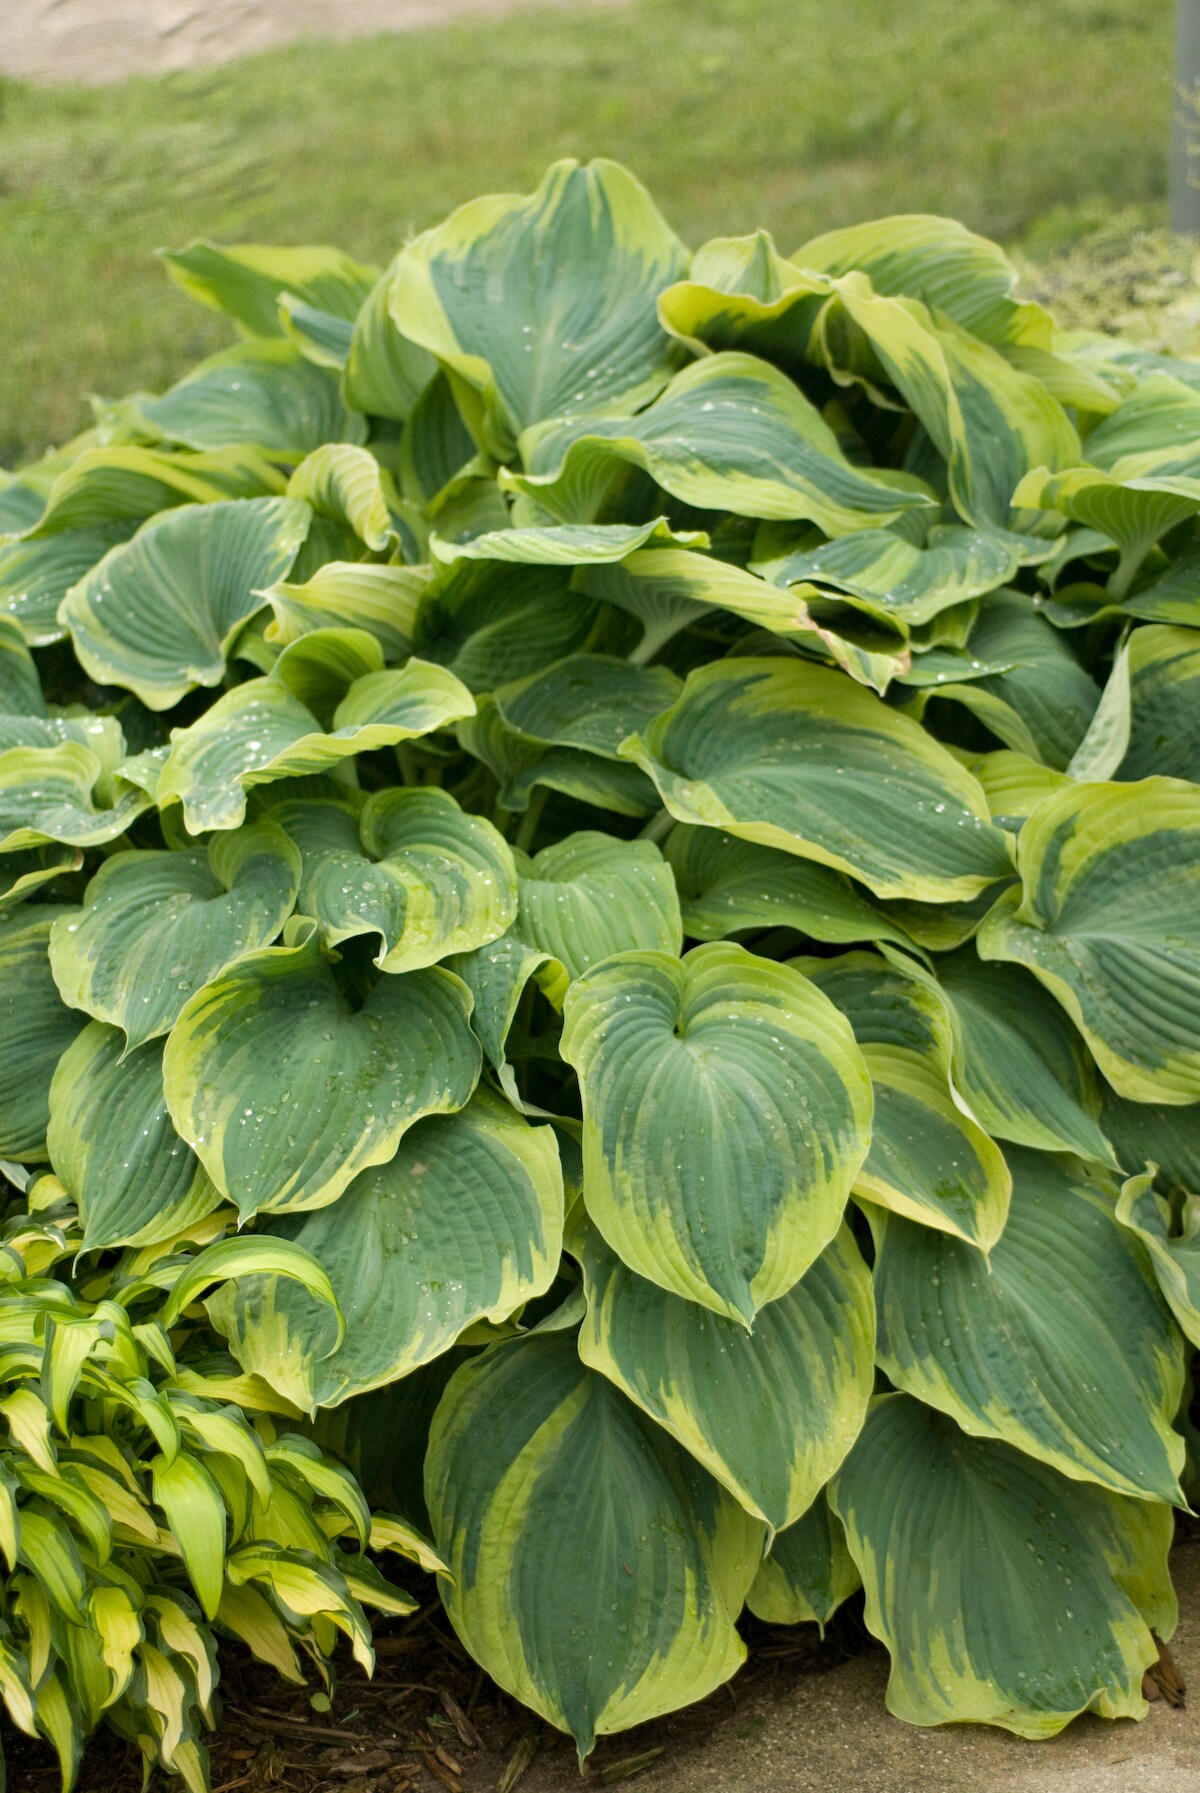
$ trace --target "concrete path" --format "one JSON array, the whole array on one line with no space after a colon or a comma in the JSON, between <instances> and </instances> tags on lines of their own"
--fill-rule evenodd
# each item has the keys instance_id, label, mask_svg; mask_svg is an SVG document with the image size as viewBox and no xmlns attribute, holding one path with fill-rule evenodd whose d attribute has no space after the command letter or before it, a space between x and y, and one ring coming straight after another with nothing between
<instances>
[{"instance_id":1,"label":"concrete path","mask_svg":"<svg viewBox=\"0 0 1200 1793\"><path fill-rule=\"evenodd\" d=\"M979 1726L916 1730L887 1715L884 1703L888 1659L878 1649L823 1674L780 1675L712 1726L682 1713L666 1723L603 1742L592 1759L596 1770L658 1743L667 1745L660 1761L629 1783L641 1793L1200 1793L1200 1545L1199 1541L1177 1549L1173 1566L1181 1603L1181 1623L1170 1649L1193 1697L1182 1711L1156 1701L1142 1724L1081 1718L1055 1739L1035 1744ZM595 1781L580 1782L568 1749L557 1750L536 1762L519 1783L519 1793L581 1793ZM495 1777L470 1782L472 1792L491 1793Z\"/></svg>"},{"instance_id":2,"label":"concrete path","mask_svg":"<svg viewBox=\"0 0 1200 1793\"><path fill-rule=\"evenodd\" d=\"M98 84L140 73L162 73L230 60L307 36L343 38L428 27L472 15L499 15L515 9L523 0L0 0L0 74L43 82ZM575 0L535 0L539 6L575 4Z\"/></svg>"}]
</instances>

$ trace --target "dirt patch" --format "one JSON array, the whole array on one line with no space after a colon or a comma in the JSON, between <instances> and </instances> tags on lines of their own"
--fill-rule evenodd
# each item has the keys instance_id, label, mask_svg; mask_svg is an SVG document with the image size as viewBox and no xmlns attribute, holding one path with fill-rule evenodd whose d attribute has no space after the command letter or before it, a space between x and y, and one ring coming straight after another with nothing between
<instances>
[{"instance_id":1,"label":"dirt patch","mask_svg":"<svg viewBox=\"0 0 1200 1793\"><path fill-rule=\"evenodd\" d=\"M887 1657L865 1634L854 1601L838 1615L823 1641L812 1627L778 1629L746 1621L750 1659L738 1678L699 1706L599 1743L581 1781L571 1744L499 1691L461 1651L434 1599L412 1620L394 1622L379 1634L377 1678L368 1684L347 1661L330 1713L314 1712L307 1695L231 1651L222 1655L223 1722L212 1744L214 1793L495 1793L579 1793L636 1779L638 1793L998 1793L1193 1793L1200 1784L1200 1540L1179 1546L1172 1560L1182 1616L1170 1653L1193 1698L1181 1710L1156 1697L1145 1722L1111 1724L1085 1716L1049 1742L1034 1744L982 1726L918 1730L886 1713ZM78 1793L129 1793L141 1783L136 1754L103 1732L90 1744ZM25 1793L58 1793L51 1751L6 1734L11 1787Z\"/></svg>"},{"instance_id":2,"label":"dirt patch","mask_svg":"<svg viewBox=\"0 0 1200 1793\"><path fill-rule=\"evenodd\" d=\"M0 0L0 73L40 82L100 84L136 74L158 74L226 61L268 49L302 37L348 38L428 27L475 15L501 15L515 10L523 0ZM539 6L566 6L577 0L535 0Z\"/></svg>"}]
</instances>

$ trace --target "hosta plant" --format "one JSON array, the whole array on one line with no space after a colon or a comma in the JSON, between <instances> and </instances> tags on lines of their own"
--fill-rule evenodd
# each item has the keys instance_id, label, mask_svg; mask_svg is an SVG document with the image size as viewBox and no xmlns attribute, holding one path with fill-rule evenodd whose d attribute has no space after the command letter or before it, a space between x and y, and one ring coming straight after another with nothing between
<instances>
[{"instance_id":1,"label":"hosta plant","mask_svg":"<svg viewBox=\"0 0 1200 1793\"><path fill-rule=\"evenodd\" d=\"M739 1613L822 1622L862 1584L867 1623L892 1654L891 1708L917 1724L984 1719L1037 1738L1083 1711L1140 1715L1142 1673L1175 1620L1166 1560L1174 1507L1185 1505L1190 1361L1200 1316L1200 366L1056 328L995 247L942 218L895 217L818 237L786 258L763 232L685 249L629 174L600 163L555 166L534 195L474 201L373 269L331 249L189 246L164 257L172 278L242 335L167 391L97 404L94 428L1 489L0 1154L51 1171L76 1209L84 1264L154 1253L207 1227L267 1254L203 1299L239 1401L266 1387L437 1541L448 1616L482 1666L579 1744L701 1697L739 1666ZM291 1250L329 1282L288 1276L272 1253Z\"/></svg>"},{"instance_id":2,"label":"hosta plant","mask_svg":"<svg viewBox=\"0 0 1200 1793\"><path fill-rule=\"evenodd\" d=\"M103 1721L140 1750L148 1770L161 1765L198 1793L210 1787L203 1733L219 1712L217 1638L236 1638L289 1681L304 1682L298 1650L329 1680L329 1655L343 1633L368 1673L374 1660L364 1603L386 1613L408 1613L415 1603L381 1576L364 1551L393 1548L430 1562L420 1539L402 1520L371 1514L353 1476L288 1423L301 1417L261 1381L215 1350L197 1297L247 1270L301 1278L319 1300L333 1302L329 1281L294 1246L262 1239L224 1239L224 1217L214 1213L198 1230L200 1243L185 1235L69 1270L84 1245L79 1219L57 1178L40 1175L33 1184L30 1210L10 1212L0 1233L0 1687L13 1726L54 1744L65 1789L73 1783L86 1734Z\"/></svg>"}]
</instances>

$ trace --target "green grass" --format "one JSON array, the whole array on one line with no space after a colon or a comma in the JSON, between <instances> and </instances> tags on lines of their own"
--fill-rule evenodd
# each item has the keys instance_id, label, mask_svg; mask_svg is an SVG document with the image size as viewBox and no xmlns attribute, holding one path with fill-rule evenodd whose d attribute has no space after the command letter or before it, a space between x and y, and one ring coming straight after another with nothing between
<instances>
[{"instance_id":1,"label":"green grass","mask_svg":"<svg viewBox=\"0 0 1200 1793\"><path fill-rule=\"evenodd\" d=\"M201 233L226 240L331 241L377 261L456 203L483 191L528 189L555 156L608 154L631 165L687 240L769 225L786 252L815 231L895 210L939 209L1006 241L1020 238L1048 213L1068 236L1075 220L1133 206L1151 224L1162 218L1170 86L1171 8L1138 0L692 0L633 0L626 6L534 13L337 46L300 44L225 68L98 89L0 88L0 463L37 454L87 421L81 395L164 385L191 360L227 340L222 324L170 288L150 252Z\"/></svg>"}]
</instances>

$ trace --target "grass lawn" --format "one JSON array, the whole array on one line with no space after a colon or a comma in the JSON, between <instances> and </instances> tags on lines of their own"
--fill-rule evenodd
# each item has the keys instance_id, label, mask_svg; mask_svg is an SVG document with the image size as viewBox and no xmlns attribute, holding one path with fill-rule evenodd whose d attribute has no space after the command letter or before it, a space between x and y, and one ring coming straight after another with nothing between
<instances>
[{"instance_id":1,"label":"grass lawn","mask_svg":"<svg viewBox=\"0 0 1200 1793\"><path fill-rule=\"evenodd\" d=\"M611 154L633 167L687 240L769 225L786 252L818 230L895 210L942 210L1007 241L1023 238L1049 215L1052 233L1130 206L1151 223L1163 217L1171 85L1171 7L1163 0L630 0L626 6L522 14L344 45L302 44L214 70L87 90L0 85L0 464L29 457L87 422L81 394L163 386L191 360L227 340L225 327L168 286L150 251L203 233L223 240L332 241L365 258L383 260L412 232L478 192L527 189L555 156Z\"/></svg>"}]
</instances>

